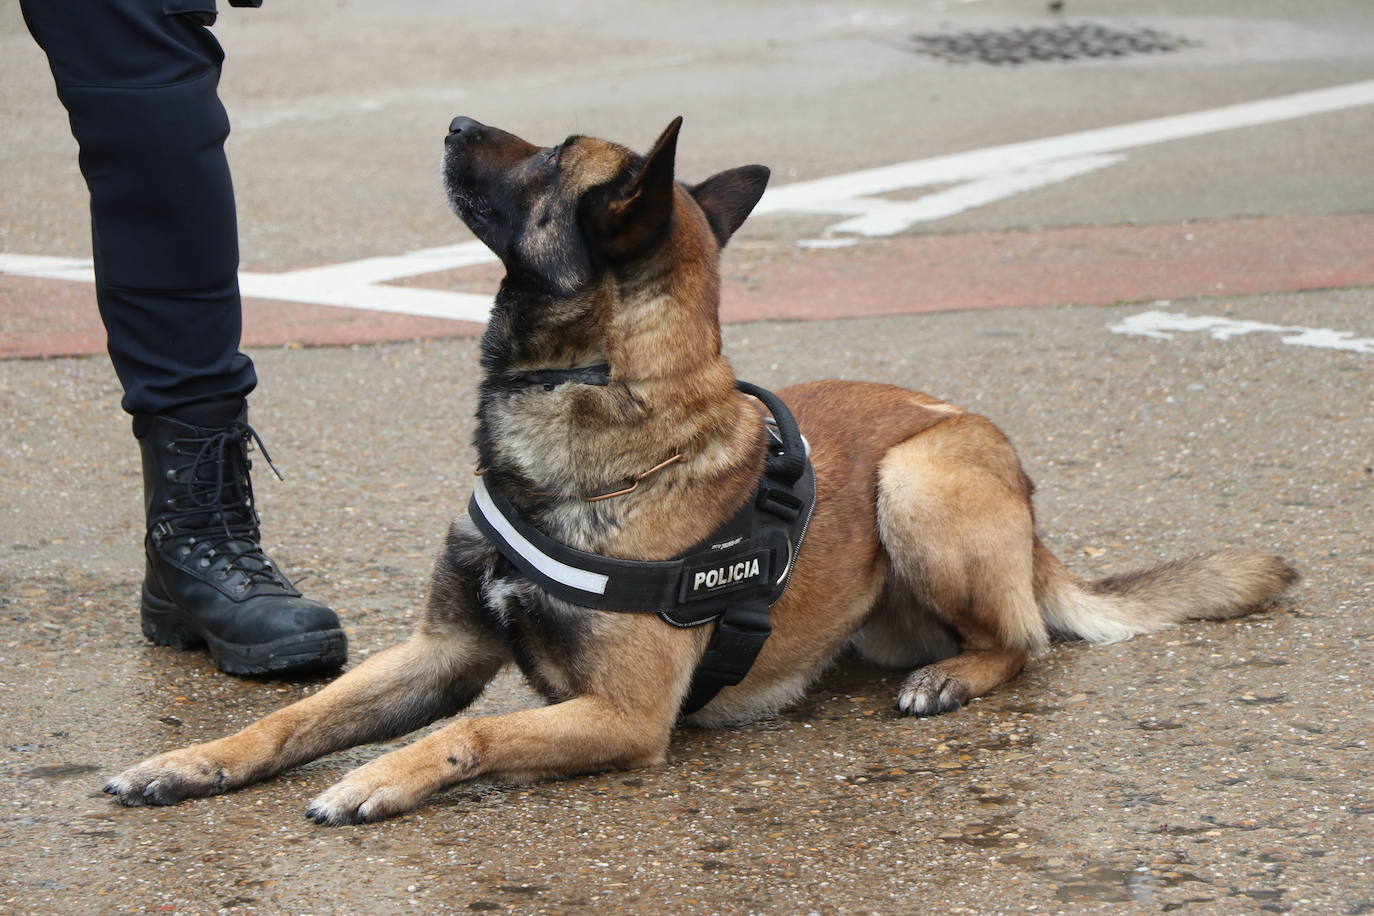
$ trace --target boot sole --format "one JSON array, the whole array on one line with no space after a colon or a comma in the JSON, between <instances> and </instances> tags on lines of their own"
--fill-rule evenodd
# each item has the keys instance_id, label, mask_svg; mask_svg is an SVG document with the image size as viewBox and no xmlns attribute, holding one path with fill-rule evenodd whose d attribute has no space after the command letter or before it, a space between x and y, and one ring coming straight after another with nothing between
<instances>
[{"instance_id":1,"label":"boot sole","mask_svg":"<svg viewBox=\"0 0 1374 916\"><path fill-rule=\"evenodd\" d=\"M347 656L347 638L341 628L297 634L262 644L240 644L226 641L200 630L184 618L180 609L149 594L145 586L142 593L141 612L142 633L153 643L182 650L207 647L217 667L224 672L235 675L275 675L325 671L343 666Z\"/></svg>"}]
</instances>

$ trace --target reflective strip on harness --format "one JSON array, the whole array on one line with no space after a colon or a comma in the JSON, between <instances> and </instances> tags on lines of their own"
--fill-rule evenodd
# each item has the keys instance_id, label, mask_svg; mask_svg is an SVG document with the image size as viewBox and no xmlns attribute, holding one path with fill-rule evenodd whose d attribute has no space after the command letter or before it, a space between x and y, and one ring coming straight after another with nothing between
<instances>
[{"instance_id":1,"label":"reflective strip on harness","mask_svg":"<svg viewBox=\"0 0 1374 916\"><path fill-rule=\"evenodd\" d=\"M485 519L500 535L502 541L548 578L570 587L596 595L605 594L609 576L566 564L547 555L523 536L496 508L486 487L484 479L479 477L474 488L473 500Z\"/></svg>"}]
</instances>

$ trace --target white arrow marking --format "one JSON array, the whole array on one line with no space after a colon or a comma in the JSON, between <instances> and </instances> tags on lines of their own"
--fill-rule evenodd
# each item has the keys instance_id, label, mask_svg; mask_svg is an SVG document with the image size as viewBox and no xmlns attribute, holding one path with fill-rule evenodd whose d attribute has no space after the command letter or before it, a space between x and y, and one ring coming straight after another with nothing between
<instances>
[{"instance_id":1,"label":"white arrow marking","mask_svg":"<svg viewBox=\"0 0 1374 916\"><path fill-rule=\"evenodd\" d=\"M1254 333L1282 333L1281 342L1288 345L1341 350L1374 355L1374 338L1357 338L1350 332L1298 326L1286 326L1214 316L1196 316L1158 311L1146 311L1107 326L1114 333L1142 336L1172 341L1174 332L1192 333L1205 332L1214 339L1224 341L1237 336Z\"/></svg>"},{"instance_id":2,"label":"white arrow marking","mask_svg":"<svg viewBox=\"0 0 1374 916\"><path fill-rule=\"evenodd\" d=\"M835 213L839 203L897 191L965 181L1021 171L1047 162L1118 152L1166 142L1374 104L1374 79L1335 87L1047 138L922 159L786 185L767 191L754 213L797 212Z\"/></svg>"},{"instance_id":3,"label":"white arrow marking","mask_svg":"<svg viewBox=\"0 0 1374 916\"><path fill-rule=\"evenodd\" d=\"M821 212L858 213L856 217L829 227L828 232L853 233L871 237L891 235L904 230L919 222L941 219L1015 195L1095 171L1125 159L1118 155L1101 155L1052 161L1021 169L991 175L924 196L914 201L894 201L877 198L861 198L835 203L834 207Z\"/></svg>"}]
</instances>

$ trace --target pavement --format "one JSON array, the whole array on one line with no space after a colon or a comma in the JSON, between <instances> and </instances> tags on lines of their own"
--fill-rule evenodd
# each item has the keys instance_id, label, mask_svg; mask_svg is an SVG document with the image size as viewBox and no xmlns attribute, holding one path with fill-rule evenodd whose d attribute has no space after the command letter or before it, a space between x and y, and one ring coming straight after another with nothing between
<instances>
[{"instance_id":1,"label":"pavement","mask_svg":"<svg viewBox=\"0 0 1374 916\"><path fill-rule=\"evenodd\" d=\"M724 344L740 376L770 387L821 377L867 378L920 388L988 415L1010 434L1038 488L1038 519L1051 545L1078 573L1094 577L1224 545L1276 550L1302 569L1304 582L1271 610L1236 622L1195 624L1105 647L1060 645L1011 683L949 716L904 720L892 710L900 673L843 662L794 710L742 729L679 731L666 766L522 786L465 786L385 824L326 830L300 816L311 796L393 744L336 754L244 791L165 809L123 809L98 792L105 778L158 750L219 736L319 687L321 681L240 681L217 674L204 656L148 646L136 627L141 535L138 462L83 273L88 229L73 140L13 0L3 0L0 20L0 518L0 783L10 814L0 822L0 913L1141 913L1374 913L1374 784L1370 763L1374 462L1374 106L1360 100L1374 74L1374 12L1361 0L1214 2L1069 2L1062 19L1157 27L1199 42L1173 54L1004 68L948 64L911 53L906 35L1054 23L1043 4L1005 0L806 4L767 2L532 4L303 2L221 12L246 287L269 294L247 301L245 341L262 377L252 414L287 482L258 482L269 547L310 593L340 610L357 660L407 633L448 520L468 499L480 305L499 278L444 207L436 180L439 140L451 116L465 113L548 144L576 130L645 147L674 114L686 115L678 171L691 180L746 161L770 164L776 190L725 253ZM537 702L513 674L503 674L469 714L501 713Z\"/></svg>"}]
</instances>

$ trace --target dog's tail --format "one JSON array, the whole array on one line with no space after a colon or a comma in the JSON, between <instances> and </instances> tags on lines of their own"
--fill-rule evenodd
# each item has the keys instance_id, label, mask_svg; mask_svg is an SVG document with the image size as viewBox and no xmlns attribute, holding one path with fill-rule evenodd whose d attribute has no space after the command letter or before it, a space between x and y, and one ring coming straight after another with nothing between
<instances>
[{"instance_id":1,"label":"dog's tail","mask_svg":"<svg viewBox=\"0 0 1374 916\"><path fill-rule=\"evenodd\" d=\"M1090 581L1076 578L1037 538L1034 557L1037 600L1049 630L1059 638L1083 639L1099 645L1162 629L1188 619L1226 619L1252 613L1298 580L1300 574L1281 557L1245 551L1224 551L1168 562L1144 569Z\"/></svg>"}]
</instances>

